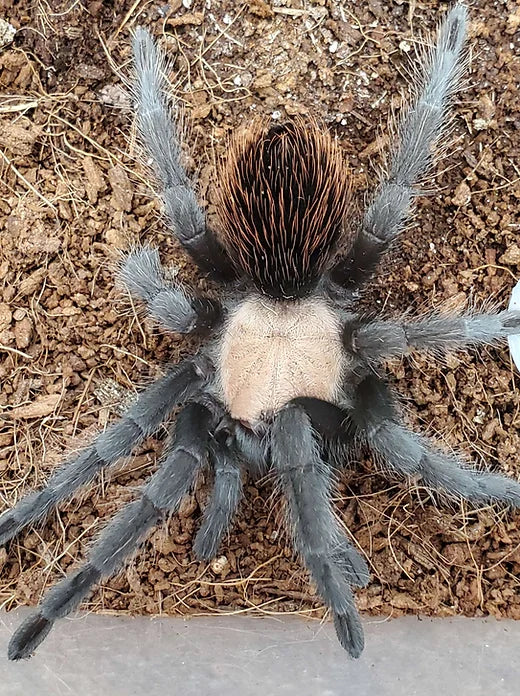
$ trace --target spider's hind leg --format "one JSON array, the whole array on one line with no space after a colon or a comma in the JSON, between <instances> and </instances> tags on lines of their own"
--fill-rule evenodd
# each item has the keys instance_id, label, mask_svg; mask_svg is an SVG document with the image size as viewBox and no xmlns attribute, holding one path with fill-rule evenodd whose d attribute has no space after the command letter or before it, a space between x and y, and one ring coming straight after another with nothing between
<instances>
[{"instance_id":1,"label":"spider's hind leg","mask_svg":"<svg viewBox=\"0 0 520 696\"><path fill-rule=\"evenodd\" d=\"M333 613L336 630L341 645L354 657L359 657L364 647L363 630L350 585L365 586L370 576L365 561L344 536L334 515L330 502L332 482L330 469L321 457L313 426L313 421L302 404L293 402L277 413L271 434L271 447L272 463L286 496L295 545L317 587L319 594Z\"/></svg>"},{"instance_id":2,"label":"spider's hind leg","mask_svg":"<svg viewBox=\"0 0 520 696\"><path fill-rule=\"evenodd\" d=\"M352 414L360 433L371 449L393 470L405 476L419 476L425 484L435 489L440 489L452 497L459 497L478 504L498 502L520 509L520 482L501 475L469 468L457 457L445 453L431 446L427 438L413 433L402 422L396 410L393 397L386 383L379 377L372 374L365 378L358 387Z\"/></svg>"},{"instance_id":3,"label":"spider's hind leg","mask_svg":"<svg viewBox=\"0 0 520 696\"><path fill-rule=\"evenodd\" d=\"M123 414L122 418L111 425L95 439L91 445L76 456L65 462L50 478L46 487L21 499L15 507L0 516L0 545L5 544L26 526L43 518L61 502L71 497L76 490L93 480L100 471L127 455L147 437L155 432L177 404L184 402L200 391L207 381L212 370L206 360L201 357L194 357L175 367L140 394L136 402Z\"/></svg>"},{"instance_id":4,"label":"spider's hind leg","mask_svg":"<svg viewBox=\"0 0 520 696\"><path fill-rule=\"evenodd\" d=\"M215 416L209 409L193 402L187 406L178 414L175 438L169 450L165 455L158 470L143 487L141 497L125 506L108 524L91 550L87 563L52 588L35 611L24 621L11 638L8 649L8 658L14 660L29 657L50 631L55 620L71 613L90 592L92 588L101 578L112 575L135 550L148 530L166 514L177 510L184 496L190 491L205 460L208 441L214 425Z\"/></svg>"}]
</instances>

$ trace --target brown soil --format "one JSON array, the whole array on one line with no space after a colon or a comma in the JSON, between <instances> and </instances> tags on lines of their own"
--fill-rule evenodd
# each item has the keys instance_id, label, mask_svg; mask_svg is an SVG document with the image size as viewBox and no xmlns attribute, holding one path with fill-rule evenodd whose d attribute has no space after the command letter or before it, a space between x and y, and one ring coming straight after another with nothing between
<instances>
[{"instance_id":1,"label":"brown soil","mask_svg":"<svg viewBox=\"0 0 520 696\"><path fill-rule=\"evenodd\" d=\"M285 114L308 113L322 117L343 142L358 203L372 184L391 109L399 110L405 71L421 31L433 29L445 2L359 2L280 0L270 4L257 0L238 6L230 0L159 3L112 2L35 2L0 0L0 15L19 29L14 42L0 52L1 244L0 259L0 460L2 507L6 507L46 478L68 450L81 448L115 413L125 393L156 374L161 364L194 351L193 341L160 333L129 310L113 286L113 266L119 252L141 239L159 246L166 263L180 265L181 277L206 290L158 217L159 206L147 187L146 172L134 158L134 141L121 80L129 58L129 30L139 24L150 26L172 56L178 98L184 102L192 125L188 143L199 171L200 195L212 205L211 174L230 132L256 112L282 118ZM388 313L488 302L505 306L520 265L520 250L516 242L520 193L519 10L514 0L497 3L473 1L469 84L459 98L448 154L438 166L437 193L420 201L415 219L368 294L371 301ZM368 588L357 593L359 606L370 613L483 614L520 618L520 531L517 516L489 508L472 511L464 506L440 507L425 489L382 478L367 459L342 478L337 501L340 516L368 557L374 575ZM197 563L190 548L205 493L204 486L163 529L154 532L130 567L96 591L87 606L95 610L160 614L244 611L322 614L321 606L280 533L270 484L247 483L245 502L218 564ZM410 424L496 470L520 477L519 392L506 347L450 357L439 366L420 356L389 366L393 381L405 399ZM42 591L83 558L90 540L154 469L159 444L150 441L116 473L53 514L43 527L27 531L0 553L0 604L36 603Z\"/></svg>"}]
</instances>

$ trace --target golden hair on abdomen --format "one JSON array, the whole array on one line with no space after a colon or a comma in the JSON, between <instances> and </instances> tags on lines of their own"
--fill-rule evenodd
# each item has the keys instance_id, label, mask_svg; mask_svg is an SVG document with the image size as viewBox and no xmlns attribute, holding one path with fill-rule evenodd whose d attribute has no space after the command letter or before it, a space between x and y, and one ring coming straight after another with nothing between
<instances>
[{"instance_id":1,"label":"golden hair on abdomen","mask_svg":"<svg viewBox=\"0 0 520 696\"><path fill-rule=\"evenodd\" d=\"M341 237L348 200L348 179L340 149L325 128L321 128L314 122L299 118L272 127L258 119L236 134L231 141L226 162L221 166L218 210L222 239L236 265L250 277L261 291L273 297L300 297L312 289L334 252Z\"/></svg>"}]
</instances>

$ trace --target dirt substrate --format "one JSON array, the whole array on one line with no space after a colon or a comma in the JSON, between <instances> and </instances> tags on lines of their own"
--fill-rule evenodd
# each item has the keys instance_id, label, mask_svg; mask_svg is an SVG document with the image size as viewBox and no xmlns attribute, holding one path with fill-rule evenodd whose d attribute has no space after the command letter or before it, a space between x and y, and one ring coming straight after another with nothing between
<instances>
[{"instance_id":1,"label":"dirt substrate","mask_svg":"<svg viewBox=\"0 0 520 696\"><path fill-rule=\"evenodd\" d=\"M157 374L162 364L193 352L194 341L162 333L138 315L113 286L113 266L121 251L141 240L158 245L165 263L180 267L179 276L204 292L207 288L165 229L147 183L147 172L135 157L135 140L121 79L129 59L129 31L140 23L151 28L171 55L176 96L187 106L190 152L199 170L199 192L212 213L213 169L232 130L255 113L281 120L286 114L307 113L321 117L343 143L358 207L373 184L391 110L399 113L407 68L422 31L433 29L446 2L354 2L282 0L272 3L194 2L21 2L0 2L0 15L18 29L13 43L0 51L0 233L0 491L2 508L12 505L23 493L42 483L67 452L79 449L116 414L122 399ZM519 270L520 116L518 99L520 15L516 2L472 2L468 85L460 95L446 157L438 164L437 193L421 200L413 223L367 294L367 302L391 315L406 310L506 304ZM520 517L490 508L442 507L424 488L382 478L367 458L342 477L337 500L339 514L370 562L373 581L356 595L360 608L374 614L492 615L520 618ZM217 564L195 562L190 546L207 491L205 484L169 524L153 533L129 568L99 588L85 606L96 611L168 614L236 612L296 612L319 618L324 611L279 530L279 512L270 484L246 483L246 500ZM481 465L520 477L519 391L506 347L450 357L441 365L421 356L387 366L413 425ZM125 503L153 470L160 445L151 440L119 470L52 514L44 526L26 532L0 552L0 603L7 607L36 602L45 588L78 563L107 519Z\"/></svg>"}]
</instances>

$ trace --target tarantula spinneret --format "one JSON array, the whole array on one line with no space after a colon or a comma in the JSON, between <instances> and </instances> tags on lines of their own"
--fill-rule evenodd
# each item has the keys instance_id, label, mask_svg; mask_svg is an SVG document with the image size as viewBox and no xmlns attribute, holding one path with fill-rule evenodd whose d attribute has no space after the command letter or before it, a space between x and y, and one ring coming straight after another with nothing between
<instances>
[{"instance_id":1,"label":"tarantula spinneret","mask_svg":"<svg viewBox=\"0 0 520 696\"><path fill-rule=\"evenodd\" d=\"M181 148L165 91L164 60L147 31L138 28L133 39L136 114L141 137L157 171L167 218L182 245L202 270L222 282L221 301L199 297L164 279L157 251L147 247L134 250L121 266L120 276L131 294L144 302L151 317L171 331L185 333L200 330L212 335L195 356L170 369L143 392L121 419L102 432L89 447L57 469L43 490L30 494L0 518L0 543L5 543L27 525L37 521L156 431L177 405L181 405L174 432L156 473L151 476L137 499L127 505L106 525L84 565L55 586L13 635L8 652L10 660L28 657L49 632L55 620L70 613L101 579L117 571L147 533L164 516L175 512L205 466L213 470L213 489L194 542L195 554L201 559L213 558L242 498L241 471L275 476L285 500L294 546L333 617L339 642L355 658L361 654L364 644L362 627L351 589L369 581L368 565L339 527L331 502L335 469L344 465L353 443L364 442L393 473L421 478L425 485L478 504L496 501L520 508L520 483L503 476L473 469L455 457L433 448L425 437L413 433L404 425L383 373L384 360L416 350L440 351L488 344L520 331L520 312L421 315L411 321L400 319L363 320L356 312L357 293L376 268L381 256L405 226L420 181L429 169L463 62L467 10L458 3L447 13L422 68L422 85L415 102L402 118L394 153L352 240L343 239L349 189L339 146L325 130L300 118L271 127L260 120L234 138L221 174L219 235L210 230L181 162Z\"/></svg>"}]
</instances>

